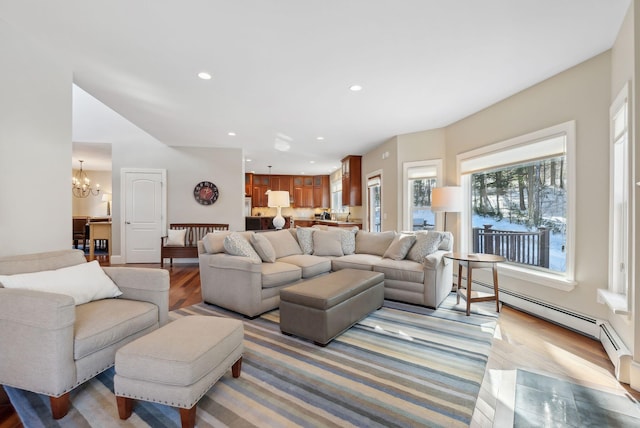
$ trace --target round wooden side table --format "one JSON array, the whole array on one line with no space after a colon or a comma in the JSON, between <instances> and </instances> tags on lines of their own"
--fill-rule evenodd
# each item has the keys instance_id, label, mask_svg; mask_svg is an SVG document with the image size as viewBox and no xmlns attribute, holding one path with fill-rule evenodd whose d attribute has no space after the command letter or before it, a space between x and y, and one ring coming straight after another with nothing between
<instances>
[{"instance_id":1,"label":"round wooden side table","mask_svg":"<svg viewBox=\"0 0 640 428\"><path fill-rule=\"evenodd\" d=\"M471 302L478 302L495 300L496 304L496 311L499 312L499 291L498 280L497 263L506 261L505 257L491 254L473 253L454 253L446 253L444 257L458 261L458 277L456 293L457 295L457 303L459 303L461 295L466 301L466 315L470 316L470 308ZM475 298L472 292L472 275L473 269L488 268L492 269L493 277L494 295L484 295L480 296L479 293L475 292ZM461 293L461 287L462 269L464 266L467 270L467 280L465 292Z\"/></svg>"}]
</instances>

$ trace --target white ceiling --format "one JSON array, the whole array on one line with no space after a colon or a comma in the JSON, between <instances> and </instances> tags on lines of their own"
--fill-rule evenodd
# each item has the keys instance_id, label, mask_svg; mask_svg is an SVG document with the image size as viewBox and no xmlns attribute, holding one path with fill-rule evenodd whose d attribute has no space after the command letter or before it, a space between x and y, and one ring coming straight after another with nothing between
<instances>
[{"instance_id":1,"label":"white ceiling","mask_svg":"<svg viewBox=\"0 0 640 428\"><path fill-rule=\"evenodd\" d=\"M40 40L73 69L75 84L127 119L131 123L165 144L178 146L241 147L252 161L246 169L266 173L272 164L274 173L326 174L346 154L362 154L396 135L446 126L610 48L631 0L306 0L167 0L145 1L117 0L102 2L79 0L0 0L0 18ZM74 124L74 143L114 141L114 130L85 112ZM276 141L289 143L288 153L275 150ZM207 81L196 78L197 72L208 71L214 78ZM360 93L348 90L355 83L365 87Z\"/></svg>"}]
</instances>

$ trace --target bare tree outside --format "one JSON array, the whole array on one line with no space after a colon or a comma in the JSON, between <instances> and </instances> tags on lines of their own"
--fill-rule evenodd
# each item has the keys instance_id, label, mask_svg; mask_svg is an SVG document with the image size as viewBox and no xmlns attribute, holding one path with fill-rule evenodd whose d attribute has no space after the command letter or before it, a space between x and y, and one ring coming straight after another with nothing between
<instances>
[{"instance_id":1,"label":"bare tree outside","mask_svg":"<svg viewBox=\"0 0 640 428\"><path fill-rule=\"evenodd\" d=\"M553 157L476 173L471 175L474 240L474 250L480 252L488 249L494 253L503 255L513 262L518 263L530 264L561 272L565 272L566 260L565 244L566 240L566 222L567 204L565 156Z\"/></svg>"}]
</instances>

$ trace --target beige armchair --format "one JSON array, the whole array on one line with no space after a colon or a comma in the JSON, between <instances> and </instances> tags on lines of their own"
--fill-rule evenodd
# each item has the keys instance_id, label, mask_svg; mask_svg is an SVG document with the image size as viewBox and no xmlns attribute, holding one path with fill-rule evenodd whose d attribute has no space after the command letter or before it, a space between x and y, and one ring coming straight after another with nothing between
<instances>
[{"instance_id":1,"label":"beige armchair","mask_svg":"<svg viewBox=\"0 0 640 428\"><path fill-rule=\"evenodd\" d=\"M120 297L98 300L76 306L71 296L40 291L4 288L0 285L0 383L49 396L54 420L61 418L70 410L69 392L79 385L114 365L116 349L166 324L168 317L169 276L167 271L159 269L124 267L103 267L104 271L114 282L123 293ZM63 250L51 252L0 258L0 274L7 275L58 269L86 262L83 252L78 250Z\"/></svg>"}]
</instances>

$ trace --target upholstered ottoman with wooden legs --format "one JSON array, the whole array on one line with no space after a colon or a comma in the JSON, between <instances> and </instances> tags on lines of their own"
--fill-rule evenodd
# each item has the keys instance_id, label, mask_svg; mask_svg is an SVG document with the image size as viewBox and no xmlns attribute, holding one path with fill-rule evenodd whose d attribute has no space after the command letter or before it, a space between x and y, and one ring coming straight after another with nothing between
<instances>
[{"instance_id":1,"label":"upholstered ottoman with wooden legs","mask_svg":"<svg viewBox=\"0 0 640 428\"><path fill-rule=\"evenodd\" d=\"M182 427L194 427L196 418L196 406L201 397L231 368L233 377L240 377L243 348L244 333L242 321L220 317L202 316L186 316L170 323L159 329L124 346L117 351L115 361L114 389L120 418L125 420L132 414L134 399L159 403L180 408Z\"/></svg>"}]
</instances>

